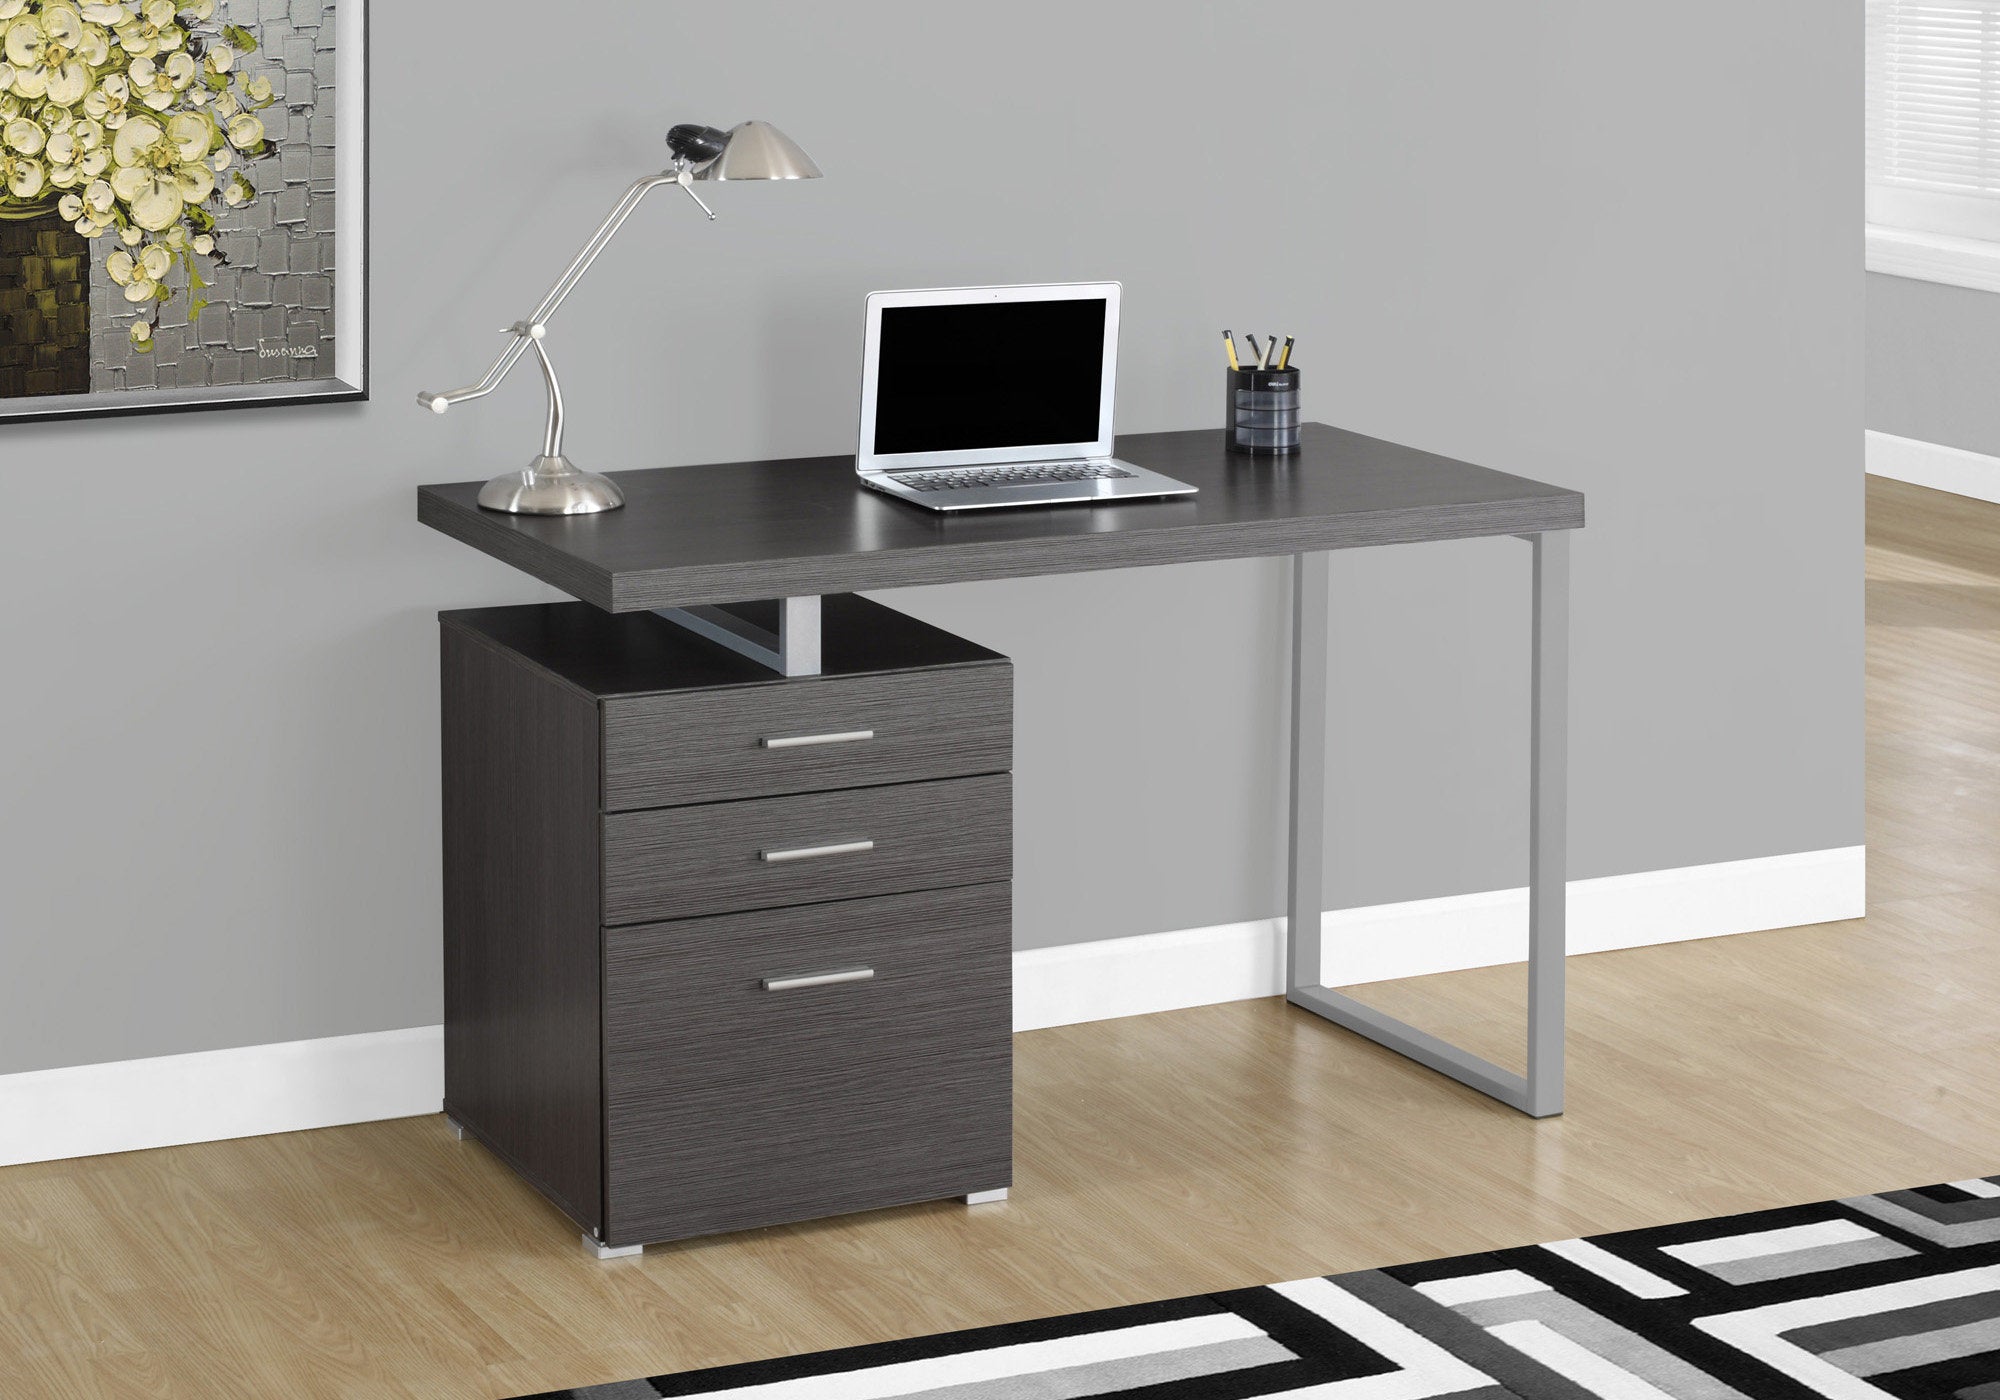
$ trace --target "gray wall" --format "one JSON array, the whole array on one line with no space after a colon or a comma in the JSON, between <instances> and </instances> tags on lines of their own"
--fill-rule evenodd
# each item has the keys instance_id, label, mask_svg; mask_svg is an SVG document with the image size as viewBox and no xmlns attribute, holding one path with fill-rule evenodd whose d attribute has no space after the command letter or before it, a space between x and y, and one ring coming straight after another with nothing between
<instances>
[{"instance_id":1,"label":"gray wall","mask_svg":"<svg viewBox=\"0 0 2000 1400\"><path fill-rule=\"evenodd\" d=\"M1866 278L1866 426L1873 430L1993 455L2000 451L2000 294L1871 272Z\"/></svg>"},{"instance_id":2,"label":"gray wall","mask_svg":"<svg viewBox=\"0 0 2000 1400\"><path fill-rule=\"evenodd\" d=\"M1035 0L1004 5L604 2L588 24L466 23L462 5L402 4L374 45L373 403L8 429L0 481L16 504L1 569L5 812L0 815L0 1071L431 1023L439 1019L434 610L548 597L539 587L413 523L416 483L484 476L526 461L539 429L533 378L441 421L416 410L413 392L471 378L627 180L657 162L670 121L767 116L799 138L829 172L821 183L718 188L715 225L672 198L646 210L553 327L550 346L568 371L574 457L600 469L851 449L863 293L874 287L1115 277L1126 285L1121 425L1135 431L1216 423L1219 327L1293 332L1313 416L1588 490L1592 524L1575 549L1574 871L1585 877L1858 843L1861 839L1861 483L1858 467L1862 308L1855 110L1861 33L1811 0L1654 9L1566 0L1240 7ZM1260 917L1279 910L1284 568L1267 561L968 586L897 595L895 602L1013 653L1019 665L1018 939L1031 946ZM1340 905L1512 886L1524 872L1527 550L1510 541L1355 553L1336 565L1333 877Z\"/></svg>"}]
</instances>

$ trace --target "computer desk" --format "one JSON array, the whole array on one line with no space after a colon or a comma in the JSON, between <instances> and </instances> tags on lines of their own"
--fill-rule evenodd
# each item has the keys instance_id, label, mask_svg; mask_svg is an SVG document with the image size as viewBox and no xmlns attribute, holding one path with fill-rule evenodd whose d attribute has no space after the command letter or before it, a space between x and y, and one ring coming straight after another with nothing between
<instances>
[{"instance_id":1,"label":"computer desk","mask_svg":"<svg viewBox=\"0 0 2000 1400\"><path fill-rule=\"evenodd\" d=\"M653 610L790 676L817 673L821 594L1209 560L1293 556L1287 973L1288 1001L1537 1118L1561 1113L1563 1104L1568 532L1585 524L1580 493L1316 423L1305 425L1297 456L1259 460L1229 455L1219 429L1120 436L1117 455L1200 487L1192 498L1092 507L1073 505L952 515L933 514L859 487L848 456L771 460L613 473L628 496L623 510L581 517L512 516L479 509L476 481L419 488L419 520L611 614ZM1519 536L1533 549L1527 1074L1517 1074L1327 987L1321 960L1329 550L1496 536ZM731 612L719 606L776 599Z\"/></svg>"}]
</instances>

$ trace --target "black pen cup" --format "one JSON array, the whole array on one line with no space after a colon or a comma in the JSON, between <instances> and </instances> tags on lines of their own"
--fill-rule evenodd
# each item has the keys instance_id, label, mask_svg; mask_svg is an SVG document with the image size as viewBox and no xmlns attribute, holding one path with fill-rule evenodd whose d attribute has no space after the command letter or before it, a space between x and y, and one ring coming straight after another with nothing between
<instances>
[{"instance_id":1,"label":"black pen cup","mask_svg":"<svg viewBox=\"0 0 2000 1400\"><path fill-rule=\"evenodd\" d=\"M1226 435L1229 451L1245 456L1283 456L1297 453L1300 440L1300 404L1299 371L1293 368L1259 369L1255 367L1226 370L1227 384Z\"/></svg>"}]
</instances>

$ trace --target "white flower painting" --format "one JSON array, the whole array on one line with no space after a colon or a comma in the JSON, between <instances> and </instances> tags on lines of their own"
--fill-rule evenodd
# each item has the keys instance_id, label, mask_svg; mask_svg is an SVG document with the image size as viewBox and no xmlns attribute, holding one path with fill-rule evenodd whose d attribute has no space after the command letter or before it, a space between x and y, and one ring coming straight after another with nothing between
<instances>
[{"instance_id":1,"label":"white flower painting","mask_svg":"<svg viewBox=\"0 0 2000 1400\"><path fill-rule=\"evenodd\" d=\"M354 397L362 393L364 200L360 179L362 0L0 0L0 417L312 397Z\"/></svg>"}]
</instances>

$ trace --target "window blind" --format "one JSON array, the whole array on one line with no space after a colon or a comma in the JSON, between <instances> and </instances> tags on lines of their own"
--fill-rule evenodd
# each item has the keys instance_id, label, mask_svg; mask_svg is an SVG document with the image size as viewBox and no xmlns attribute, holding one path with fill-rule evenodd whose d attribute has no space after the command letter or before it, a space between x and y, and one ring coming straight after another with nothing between
<instances>
[{"instance_id":1,"label":"window blind","mask_svg":"<svg viewBox=\"0 0 2000 1400\"><path fill-rule=\"evenodd\" d=\"M2000 0L1866 0L1866 218L1870 224L2000 242Z\"/></svg>"}]
</instances>

